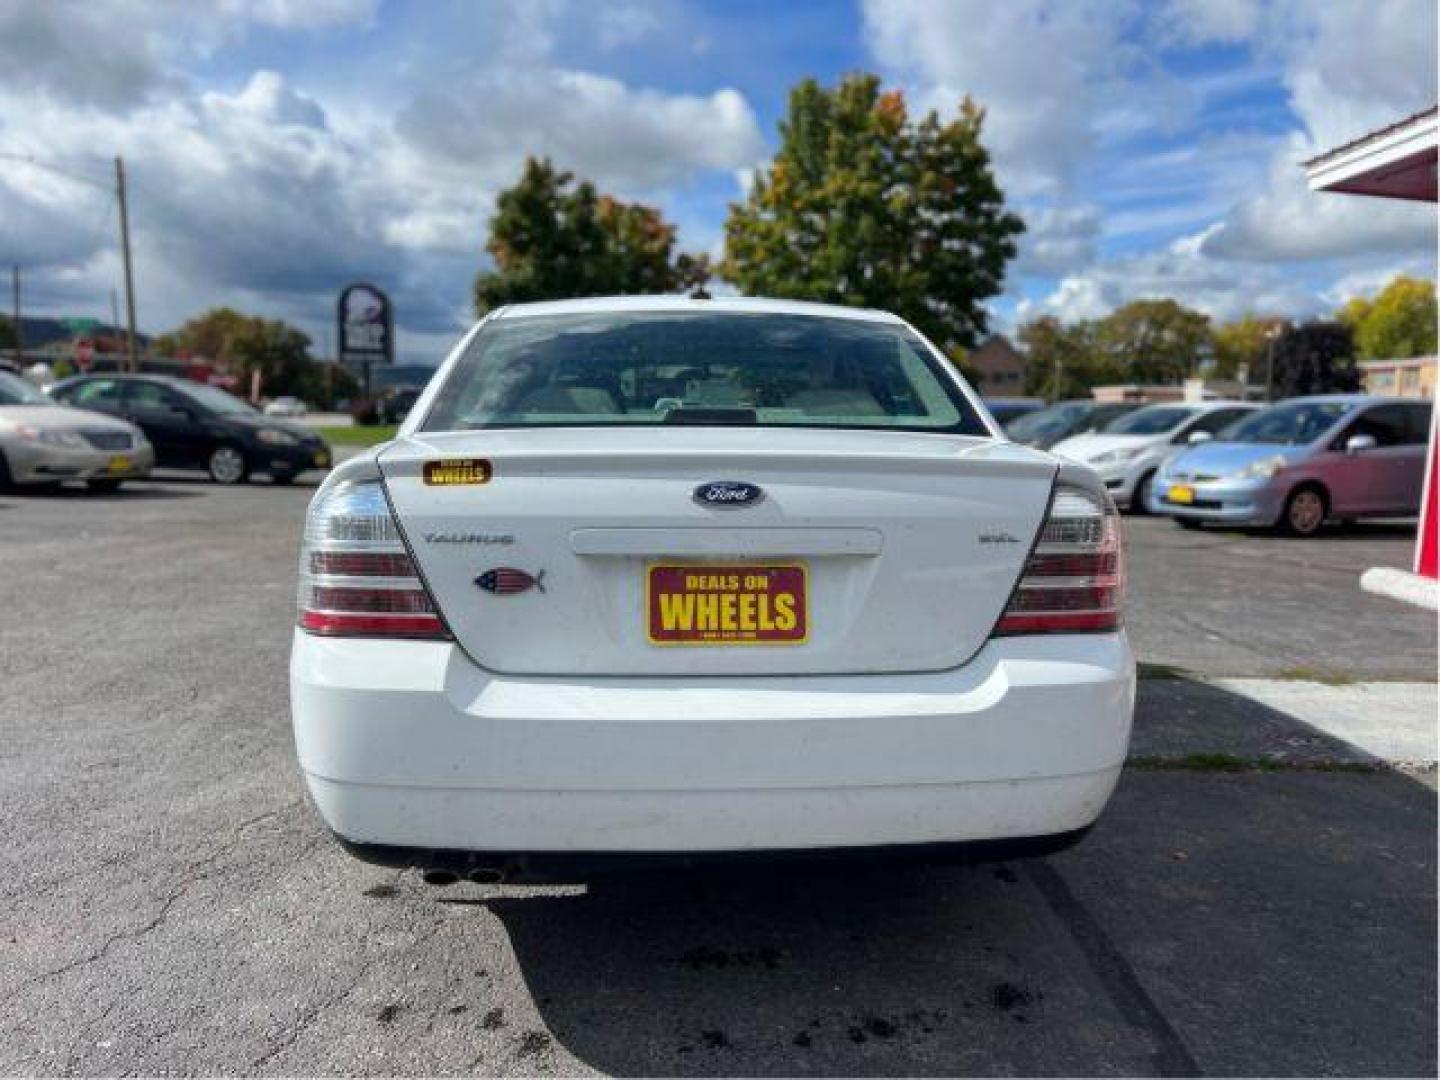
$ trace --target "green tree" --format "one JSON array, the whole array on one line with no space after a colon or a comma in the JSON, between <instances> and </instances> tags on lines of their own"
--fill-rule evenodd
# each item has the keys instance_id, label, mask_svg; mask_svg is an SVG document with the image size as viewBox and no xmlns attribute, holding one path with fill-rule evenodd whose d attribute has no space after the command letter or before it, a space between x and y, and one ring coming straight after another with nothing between
<instances>
[{"instance_id":1,"label":"green tree","mask_svg":"<svg viewBox=\"0 0 1440 1080\"><path fill-rule=\"evenodd\" d=\"M160 356L173 357L183 354L211 360L228 360L233 349L232 343L250 317L228 307L212 308L202 315L189 320L176 330L159 335L154 342L154 349Z\"/></svg>"},{"instance_id":2,"label":"green tree","mask_svg":"<svg viewBox=\"0 0 1440 1080\"><path fill-rule=\"evenodd\" d=\"M912 123L899 91L883 92L875 75L852 75L831 91L808 78L791 89L787 117L780 123L781 147L773 161L757 175L747 199L730 207L721 275L747 293L882 308L901 314L950 354L978 343L988 328L983 302L1001 291L1006 267L1024 227L1018 216L1008 212L981 139L984 112L967 98L954 119L944 122L933 112Z\"/></svg>"},{"instance_id":3,"label":"green tree","mask_svg":"<svg viewBox=\"0 0 1440 1080\"><path fill-rule=\"evenodd\" d=\"M222 362L239 381L241 393L248 393L253 373L260 372L263 393L270 396L293 395L314 401L323 391L319 369L309 355L310 338L302 332L281 321L245 315L229 308L216 308L186 322L182 327L157 339L156 349L164 355L187 354Z\"/></svg>"},{"instance_id":4,"label":"green tree","mask_svg":"<svg viewBox=\"0 0 1440 1080\"><path fill-rule=\"evenodd\" d=\"M1437 308L1435 285L1430 281L1400 275L1393 279L1371 302L1358 297L1349 301L1337 314L1337 319L1353 331L1357 355L1362 359L1388 359L1432 355L1436 352L1437 336L1436 330Z\"/></svg>"},{"instance_id":5,"label":"green tree","mask_svg":"<svg viewBox=\"0 0 1440 1080\"><path fill-rule=\"evenodd\" d=\"M1241 318L1215 328L1213 335L1215 365L1214 373L1217 378L1230 379L1237 377L1241 368L1248 368L1250 383L1258 382L1264 377L1271 334L1279 334L1286 324L1283 318L1246 315Z\"/></svg>"},{"instance_id":6,"label":"green tree","mask_svg":"<svg viewBox=\"0 0 1440 1080\"><path fill-rule=\"evenodd\" d=\"M1143 383L1175 384L1192 375L1211 354L1212 344L1208 317L1171 299L1146 299L1131 301L1099 321L1096 330L1098 345L1109 357L1117 374L1122 380Z\"/></svg>"},{"instance_id":7,"label":"green tree","mask_svg":"<svg viewBox=\"0 0 1440 1080\"><path fill-rule=\"evenodd\" d=\"M474 283L474 304L479 315L508 303L590 296L673 292L703 283L710 275L705 257L674 253L675 229L655 209L599 194L588 180L576 184L572 173L557 170L547 159L528 158L518 184L500 194L486 247L495 262L495 269L480 272Z\"/></svg>"},{"instance_id":8,"label":"green tree","mask_svg":"<svg viewBox=\"0 0 1440 1080\"><path fill-rule=\"evenodd\" d=\"M1360 377L1354 363L1354 349L1351 329L1339 321L1316 321L1284 329L1275 341L1273 394L1276 399L1312 394L1350 392L1360 389Z\"/></svg>"},{"instance_id":9,"label":"green tree","mask_svg":"<svg viewBox=\"0 0 1440 1080\"><path fill-rule=\"evenodd\" d=\"M1065 325L1053 316L1042 316L1020 326L1017 336L1027 356L1025 393L1043 397L1050 401L1089 397L1092 386L1118 381L1113 363L1096 341L1096 326L1092 321Z\"/></svg>"},{"instance_id":10,"label":"green tree","mask_svg":"<svg viewBox=\"0 0 1440 1080\"><path fill-rule=\"evenodd\" d=\"M0 348L13 348L16 343L16 337L12 321L6 316L0 313Z\"/></svg>"}]
</instances>

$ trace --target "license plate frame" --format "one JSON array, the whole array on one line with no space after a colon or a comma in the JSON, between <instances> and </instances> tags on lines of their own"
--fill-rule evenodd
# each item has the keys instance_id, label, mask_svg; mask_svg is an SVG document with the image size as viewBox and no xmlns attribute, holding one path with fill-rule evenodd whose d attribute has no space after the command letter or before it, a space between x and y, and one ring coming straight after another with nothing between
<instances>
[{"instance_id":1,"label":"license plate frame","mask_svg":"<svg viewBox=\"0 0 1440 1080\"><path fill-rule=\"evenodd\" d=\"M646 641L655 647L793 646L806 644L810 634L809 568L803 562L789 560L766 563L710 563L669 560L647 563L644 572L644 619Z\"/></svg>"}]
</instances>

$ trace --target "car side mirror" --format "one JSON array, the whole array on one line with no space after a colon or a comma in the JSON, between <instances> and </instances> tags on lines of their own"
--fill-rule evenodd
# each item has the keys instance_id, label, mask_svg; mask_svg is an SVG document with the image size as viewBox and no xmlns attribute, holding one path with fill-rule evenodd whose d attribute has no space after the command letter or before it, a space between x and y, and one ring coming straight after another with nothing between
<instances>
[{"instance_id":1,"label":"car side mirror","mask_svg":"<svg viewBox=\"0 0 1440 1080\"><path fill-rule=\"evenodd\" d=\"M1368 451L1376 449L1378 445L1376 438L1368 434L1357 434L1349 437L1344 444L1345 453L1349 455L1356 455Z\"/></svg>"},{"instance_id":2,"label":"car side mirror","mask_svg":"<svg viewBox=\"0 0 1440 1080\"><path fill-rule=\"evenodd\" d=\"M1187 444L1192 445L1197 445L1211 440L1213 436L1211 432L1201 430L1197 430L1189 433L1186 439Z\"/></svg>"}]
</instances>

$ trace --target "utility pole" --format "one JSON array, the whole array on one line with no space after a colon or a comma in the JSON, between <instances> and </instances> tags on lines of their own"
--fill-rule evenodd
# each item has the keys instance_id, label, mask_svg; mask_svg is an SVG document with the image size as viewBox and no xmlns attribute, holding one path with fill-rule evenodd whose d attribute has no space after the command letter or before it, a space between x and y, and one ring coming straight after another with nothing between
<instances>
[{"instance_id":1,"label":"utility pole","mask_svg":"<svg viewBox=\"0 0 1440 1080\"><path fill-rule=\"evenodd\" d=\"M112 343L117 340L120 332L120 323L119 319L117 294L115 289L112 286L109 291L111 312L112 319L111 326L112 332L111 339Z\"/></svg>"},{"instance_id":2,"label":"utility pole","mask_svg":"<svg viewBox=\"0 0 1440 1080\"><path fill-rule=\"evenodd\" d=\"M119 219L126 297L127 321L127 362L129 371L138 373L138 357L135 318L135 304L128 217L128 211L123 160L118 154L115 159L116 189L119 211Z\"/></svg>"},{"instance_id":3,"label":"utility pole","mask_svg":"<svg viewBox=\"0 0 1440 1080\"><path fill-rule=\"evenodd\" d=\"M1276 338L1280 335L1280 324L1272 325L1266 332L1267 348L1266 386L1265 400L1267 404L1274 401L1274 354Z\"/></svg>"},{"instance_id":4,"label":"utility pole","mask_svg":"<svg viewBox=\"0 0 1440 1080\"><path fill-rule=\"evenodd\" d=\"M12 277L14 324L16 359L17 366L23 370L24 362L24 339L23 326L21 320L21 283L20 268L15 264L12 268Z\"/></svg>"}]
</instances>

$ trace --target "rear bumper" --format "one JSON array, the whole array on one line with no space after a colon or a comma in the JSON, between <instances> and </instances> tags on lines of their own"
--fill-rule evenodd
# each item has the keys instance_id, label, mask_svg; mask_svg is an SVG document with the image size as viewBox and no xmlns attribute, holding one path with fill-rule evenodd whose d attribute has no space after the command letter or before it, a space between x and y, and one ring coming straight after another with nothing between
<instances>
[{"instance_id":1,"label":"rear bumper","mask_svg":"<svg viewBox=\"0 0 1440 1080\"><path fill-rule=\"evenodd\" d=\"M312 798L332 831L361 850L409 852L389 859L421 864L419 853L622 853L775 852L1064 837L1092 824L1114 789L1128 744L1134 693L1134 660L1124 634L996 639L965 667L951 672L888 676L853 676L570 679L496 676L482 671L447 643L387 642L317 638L297 631L292 655L291 694L298 754Z\"/></svg>"},{"instance_id":2,"label":"rear bumper","mask_svg":"<svg viewBox=\"0 0 1440 1080\"><path fill-rule=\"evenodd\" d=\"M252 468L272 474L293 475L313 469L329 469L333 463L333 454L327 445L304 444L291 447L280 447L257 443L250 453Z\"/></svg>"},{"instance_id":3,"label":"rear bumper","mask_svg":"<svg viewBox=\"0 0 1440 1080\"><path fill-rule=\"evenodd\" d=\"M658 872L691 869L758 867L798 863L844 867L856 873L902 864L960 865L1047 856L1068 849L1088 835L1090 825L1064 833L990 840L854 847L727 851L541 852L443 850L354 843L337 834L334 839L354 858L383 867L421 869L434 884L446 884L463 879L481 883L562 883L586 881L604 874Z\"/></svg>"}]
</instances>

